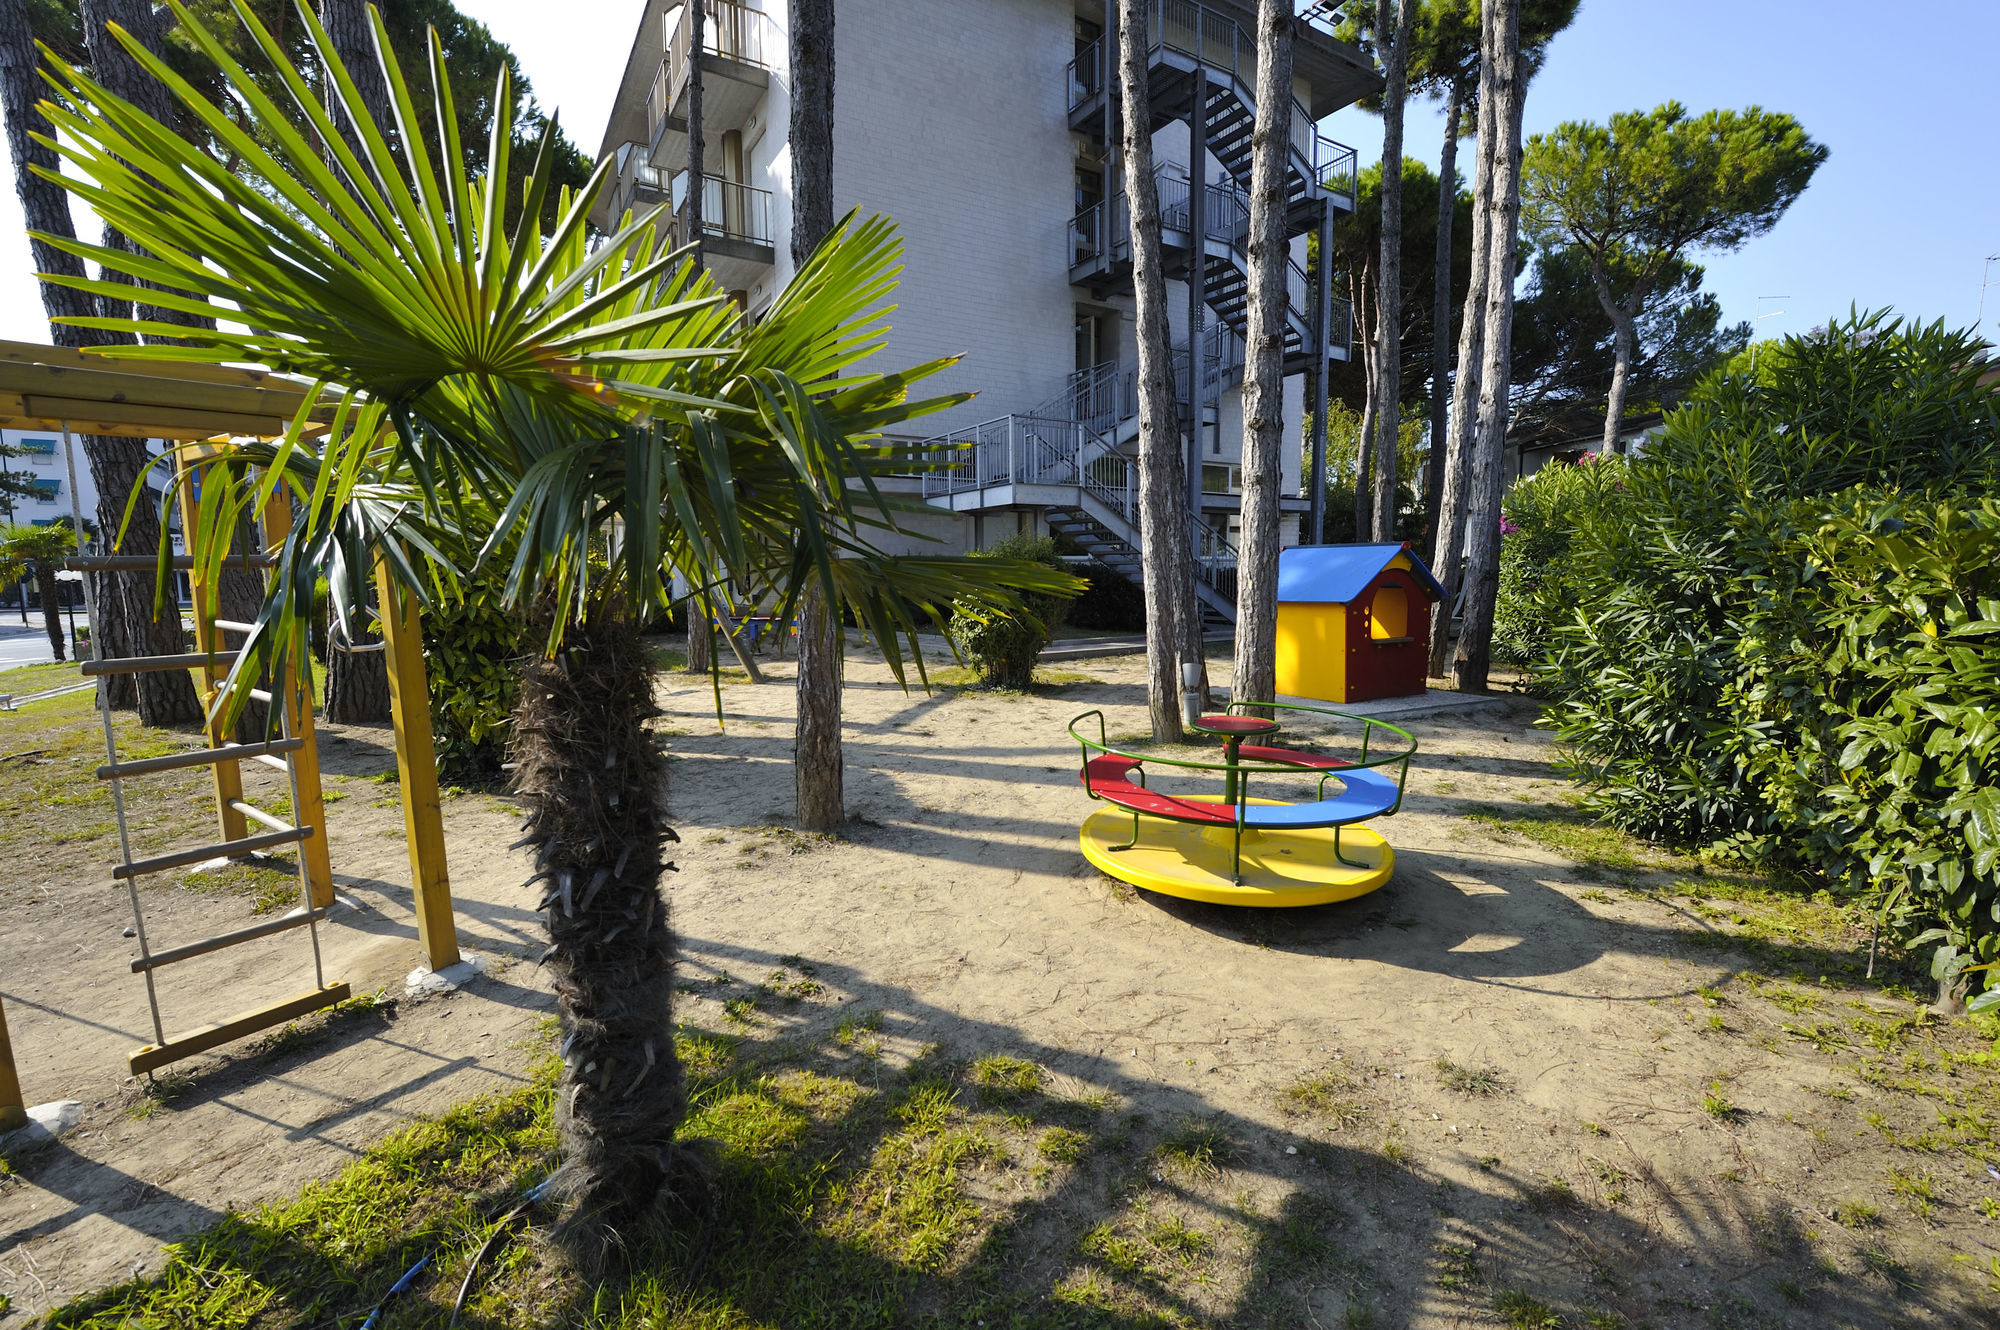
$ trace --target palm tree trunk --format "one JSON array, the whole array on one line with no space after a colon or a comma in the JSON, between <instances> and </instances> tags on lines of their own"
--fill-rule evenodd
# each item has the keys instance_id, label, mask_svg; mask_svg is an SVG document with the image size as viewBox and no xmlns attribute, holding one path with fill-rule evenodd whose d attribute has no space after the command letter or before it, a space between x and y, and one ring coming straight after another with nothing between
<instances>
[{"instance_id":1,"label":"palm tree trunk","mask_svg":"<svg viewBox=\"0 0 2000 1330\"><path fill-rule=\"evenodd\" d=\"M835 83L835 14L833 0L790 0L791 142L793 207L792 256L795 270L802 266L833 228L833 126ZM830 830L844 820L843 757L841 733L841 660L843 643L838 608L827 604L821 587L816 581L801 596L798 614L797 711L795 746L795 816L802 830Z\"/></svg>"},{"instance_id":2,"label":"palm tree trunk","mask_svg":"<svg viewBox=\"0 0 2000 1330\"><path fill-rule=\"evenodd\" d=\"M1450 656L1452 611L1461 581L1461 559L1465 538L1465 510L1470 482L1470 465L1485 346L1488 278L1492 260L1490 213L1495 142L1499 136L1490 52L1483 30L1472 213L1473 229L1468 285L1462 317L1439 503L1433 571L1444 592L1431 642L1430 676L1444 676Z\"/></svg>"},{"instance_id":3,"label":"palm tree trunk","mask_svg":"<svg viewBox=\"0 0 2000 1330\"><path fill-rule=\"evenodd\" d=\"M1490 0L1496 117L1504 135L1493 156L1490 234L1492 254L1488 275L1487 323L1478 420L1467 517L1464 620L1452 662L1455 681L1460 691L1482 691L1487 687L1494 611L1497 598L1500 502L1504 483L1504 448L1509 419L1510 364L1515 252L1518 233L1523 113L1527 73L1519 45L1519 0Z\"/></svg>"},{"instance_id":4,"label":"palm tree trunk","mask_svg":"<svg viewBox=\"0 0 2000 1330\"><path fill-rule=\"evenodd\" d=\"M1148 701L1153 737L1160 742L1178 742L1183 734L1179 702L1181 663L1202 661L1199 621L1192 611L1193 566L1189 528L1188 483L1179 443L1165 281L1161 261L1161 224L1151 143L1146 22L1149 0L1118 0L1118 24L1120 132L1133 267L1138 367L1140 517L1148 665Z\"/></svg>"},{"instance_id":5,"label":"palm tree trunk","mask_svg":"<svg viewBox=\"0 0 2000 1330\"><path fill-rule=\"evenodd\" d=\"M556 1121L563 1156L556 1191L571 1203L556 1234L588 1270L609 1264L619 1238L673 1187L675 1134L686 1112L685 1090L673 1043L672 1006L674 945L661 885L663 843L679 840L660 815L662 769L645 722L654 713L648 652L633 621L609 610L585 623L570 625L554 658L538 655L525 667L513 728L514 787L530 810L525 823L551 945L543 956L553 980L563 1033Z\"/></svg>"},{"instance_id":6,"label":"palm tree trunk","mask_svg":"<svg viewBox=\"0 0 2000 1330\"><path fill-rule=\"evenodd\" d=\"M0 0L0 98L16 190L28 230L66 238L76 235L64 189L31 169L58 170L56 153L31 139L32 133L53 137L53 130L36 106L47 90L37 75L37 56L25 0ZM92 587L104 655L179 653L185 646L176 611L154 619L152 578L146 573L95 574ZM125 503L147 461L143 442L112 436L84 435L80 442L100 496L95 518L107 541L118 533ZM202 712L189 675L176 672L109 676L101 683L112 706L139 709L143 722L160 727L198 722ZM97 316L101 311L96 299L72 289L45 282L38 284L55 345L71 348L129 342L130 338L58 322L65 318ZM37 272L77 277L86 275L82 261L46 242L32 237L28 243ZM128 552L149 553L157 550L160 535L155 508L141 503L122 547Z\"/></svg>"},{"instance_id":7,"label":"palm tree trunk","mask_svg":"<svg viewBox=\"0 0 2000 1330\"><path fill-rule=\"evenodd\" d=\"M1461 127L1464 99L1463 89L1455 84L1449 92L1443 150L1440 159L1440 182L1436 229L1429 439L1426 468L1422 552L1426 560L1434 565L1445 463L1449 400L1452 254L1452 234L1455 217L1457 143Z\"/></svg>"},{"instance_id":8,"label":"palm tree trunk","mask_svg":"<svg viewBox=\"0 0 2000 1330\"><path fill-rule=\"evenodd\" d=\"M1378 407L1375 422L1375 459L1370 486L1368 537L1376 541L1394 540L1400 420L1402 191L1403 136L1409 42L1414 0L1402 0L1393 15L1393 37L1388 41L1384 65L1381 244L1378 295L1376 370ZM1392 0L1377 0L1376 30L1378 43L1391 35Z\"/></svg>"},{"instance_id":9,"label":"palm tree trunk","mask_svg":"<svg viewBox=\"0 0 2000 1330\"><path fill-rule=\"evenodd\" d=\"M59 601L59 587L55 563L48 559L37 559L34 564L34 574L41 599L45 628L51 644L54 661L60 663L66 659Z\"/></svg>"},{"instance_id":10,"label":"palm tree trunk","mask_svg":"<svg viewBox=\"0 0 2000 1330\"><path fill-rule=\"evenodd\" d=\"M1281 458L1285 445L1283 422L1283 353L1288 249L1285 235L1286 185L1292 99L1294 0L1260 0L1257 18L1257 106L1252 145L1246 363L1243 389L1242 528L1239 557L1232 701L1269 700L1275 696L1276 602Z\"/></svg>"}]
</instances>

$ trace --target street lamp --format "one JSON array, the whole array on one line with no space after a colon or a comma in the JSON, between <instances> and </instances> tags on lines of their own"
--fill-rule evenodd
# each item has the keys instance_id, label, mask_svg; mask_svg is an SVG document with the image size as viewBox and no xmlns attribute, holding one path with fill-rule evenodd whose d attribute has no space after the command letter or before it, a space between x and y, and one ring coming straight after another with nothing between
<instances>
[{"instance_id":1,"label":"street lamp","mask_svg":"<svg viewBox=\"0 0 2000 1330\"><path fill-rule=\"evenodd\" d=\"M1783 315L1786 311L1782 308L1766 313L1762 311L1762 304L1767 301L1778 301L1791 299L1788 295L1761 295L1756 298L1758 312L1753 319L1753 328L1751 369L1754 375L1757 353L1756 325L1765 319Z\"/></svg>"}]
</instances>

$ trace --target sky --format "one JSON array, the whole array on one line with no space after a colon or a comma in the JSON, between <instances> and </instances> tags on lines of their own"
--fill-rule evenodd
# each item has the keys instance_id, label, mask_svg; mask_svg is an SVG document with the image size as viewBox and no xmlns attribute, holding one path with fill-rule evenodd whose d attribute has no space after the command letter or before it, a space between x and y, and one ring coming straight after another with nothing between
<instances>
[{"instance_id":1,"label":"sky","mask_svg":"<svg viewBox=\"0 0 2000 1330\"><path fill-rule=\"evenodd\" d=\"M1773 230L1732 255L1697 255L1729 321L1752 320L1760 337L1803 332L1858 305L1968 327L1978 313L1986 257L2000 253L2000 155L1992 129L1991 87L2000 49L2000 4L1992 0L1777 0L1584 0L1578 21L1553 42L1546 66L1528 92L1526 132L1677 99L1692 111L1752 105L1792 113L1831 153L1810 187ZM599 142L643 0L458 0L516 51L543 107L556 108L573 139L590 152ZM0 196L0 338L42 341L47 335L10 178ZM1321 131L1359 149L1364 162L1380 157L1380 121L1352 108L1324 121ZM1412 102L1404 150L1435 164L1444 122L1434 103ZM2000 283L1987 291L1985 333L2000 329ZM869 3L962 4L979 0L865 0ZM96 222L78 211L79 233L95 235Z\"/></svg>"}]
</instances>

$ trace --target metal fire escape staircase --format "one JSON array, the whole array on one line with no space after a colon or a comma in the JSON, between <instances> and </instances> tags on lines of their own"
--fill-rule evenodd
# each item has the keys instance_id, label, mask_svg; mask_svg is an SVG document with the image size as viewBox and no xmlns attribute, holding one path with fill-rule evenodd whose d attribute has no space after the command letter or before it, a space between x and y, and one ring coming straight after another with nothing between
<instances>
[{"instance_id":1,"label":"metal fire escape staircase","mask_svg":"<svg viewBox=\"0 0 2000 1330\"><path fill-rule=\"evenodd\" d=\"M1201 307L1209 317L1195 321L1195 337L1172 351L1176 396L1187 428L1215 425L1218 394L1240 379L1249 294L1248 233L1254 106L1254 38L1227 16L1191 0L1154 0L1148 7L1150 105L1154 132L1180 121L1223 169L1222 179L1205 180L1205 158L1191 172L1163 166L1155 175L1162 216L1162 261L1166 277L1186 283L1201 268ZM963 513L1025 506L1043 509L1048 526L1136 585L1143 577L1136 463L1136 375L1112 362L1076 372L1061 393L1038 406L925 441L923 494L934 505ZM1355 151L1320 136L1306 107L1294 101L1286 180L1288 238L1327 227L1335 214L1355 206ZM1131 287L1129 212L1108 166L1105 198L1073 218L1068 259L1071 282L1100 296ZM1289 374L1348 354L1350 309L1287 260L1285 370ZM1112 158L1114 44L1100 39L1070 65L1069 125ZM1234 623L1238 551L1191 508L1186 515L1194 555L1197 595L1209 625Z\"/></svg>"}]
</instances>

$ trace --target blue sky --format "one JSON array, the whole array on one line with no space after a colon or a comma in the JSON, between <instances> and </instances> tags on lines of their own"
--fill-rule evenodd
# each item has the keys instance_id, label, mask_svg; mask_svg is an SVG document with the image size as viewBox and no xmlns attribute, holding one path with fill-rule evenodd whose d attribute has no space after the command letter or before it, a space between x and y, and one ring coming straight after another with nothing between
<instances>
[{"instance_id":1,"label":"blue sky","mask_svg":"<svg viewBox=\"0 0 2000 1330\"><path fill-rule=\"evenodd\" d=\"M1995 0L1821 0L1585 0L1577 23L1555 41L1543 73L1529 91L1527 131L1678 99L1694 111L1753 104L1793 113L1832 153L1810 188L1773 231L1736 254L1706 257L1708 280L1730 322L1782 310L1758 325L1760 336L1803 331L1856 304L1969 326L1978 307L1983 259L2000 251L2000 155L1995 145L1994 70L2000 59L2000 3ZM574 138L590 150L600 139L640 0L561 0L562 22L551 24L549 0L459 0L517 51L543 105L558 107ZM48 332L28 271L27 249L10 181L0 193L0 337L45 341ZM1326 121L1324 131L1360 149L1365 161L1380 156L1380 121L1352 109ZM1436 163L1443 118L1430 103L1413 103L1405 151ZM1986 333L2000 327L2000 285L1988 292ZM975 3L971 0L916 0L923 4Z\"/></svg>"},{"instance_id":2,"label":"blue sky","mask_svg":"<svg viewBox=\"0 0 2000 1330\"><path fill-rule=\"evenodd\" d=\"M1792 0L1584 0L1576 23L1557 38L1526 102L1525 132L1678 100L1693 111L1755 104L1794 115L1831 153L1809 188L1771 232L1732 255L1698 256L1730 322L1784 310L1758 323L1759 336L1804 331L1859 304L1969 327L1978 310L1983 259L2000 251L2000 151L1996 151L1993 89L2000 56L2000 4L1992 0L1903 0L1896 4ZM1380 120L1350 108L1328 119L1322 131L1359 149L1364 161L1380 158ZM1435 103L1412 103L1404 151L1436 165L1444 125ZM1987 292L1985 333L1993 338L2000 311L2000 285Z\"/></svg>"}]
</instances>

